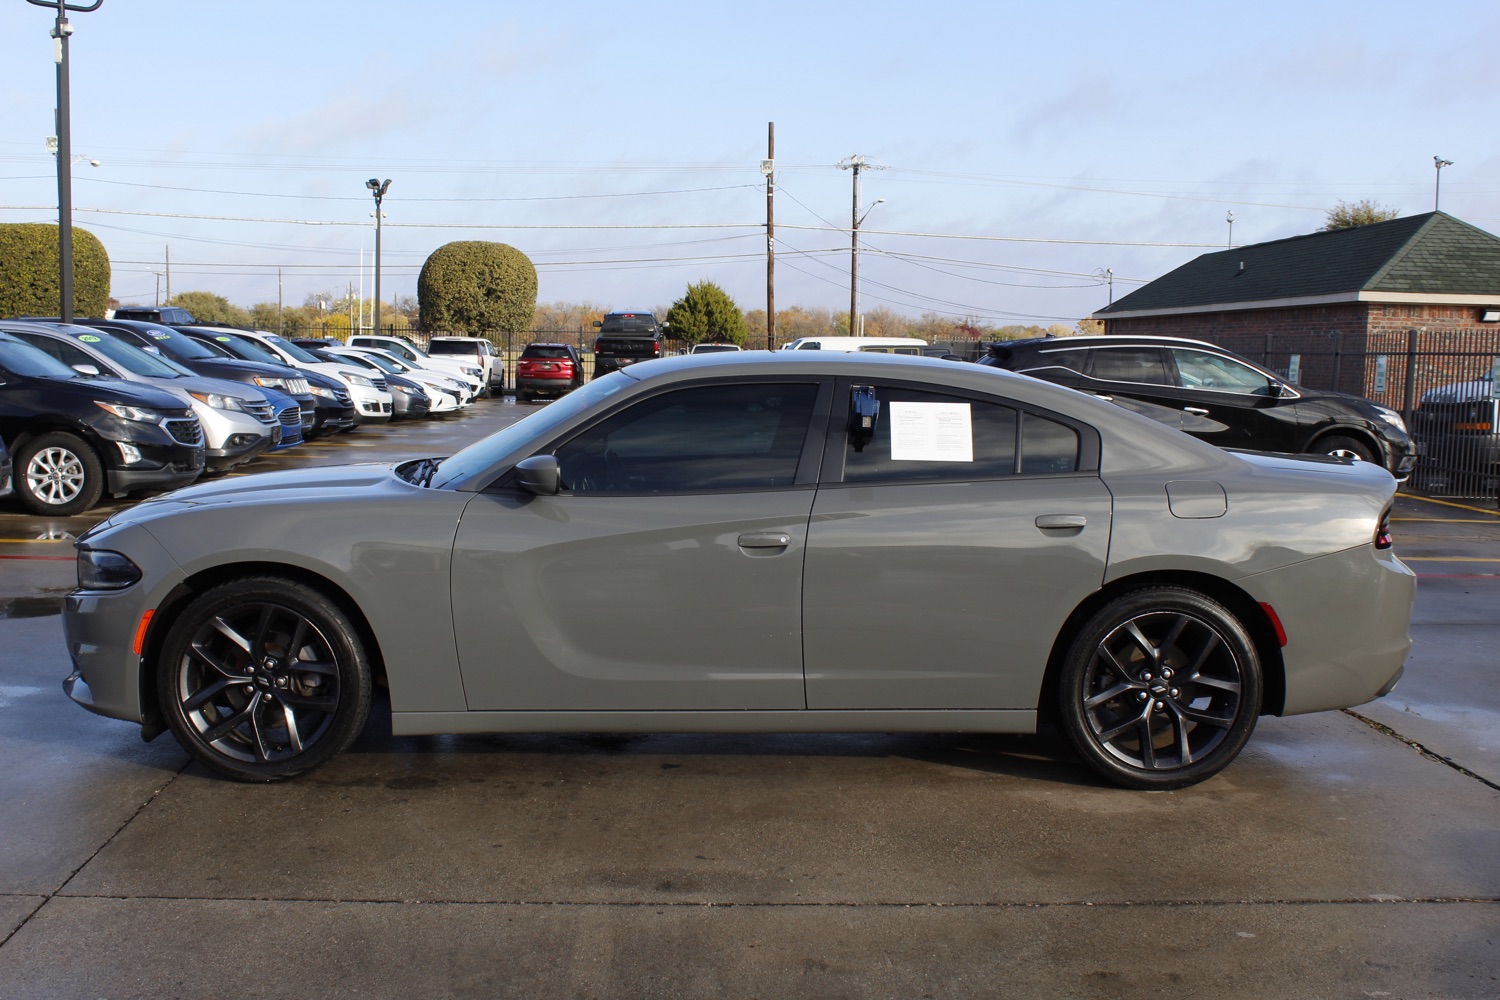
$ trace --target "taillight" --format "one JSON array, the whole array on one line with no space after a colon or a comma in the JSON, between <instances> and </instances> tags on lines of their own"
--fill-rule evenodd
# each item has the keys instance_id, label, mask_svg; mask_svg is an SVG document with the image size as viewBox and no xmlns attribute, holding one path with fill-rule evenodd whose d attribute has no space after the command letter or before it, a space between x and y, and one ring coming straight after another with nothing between
<instances>
[{"instance_id":1,"label":"taillight","mask_svg":"<svg viewBox=\"0 0 1500 1000\"><path fill-rule=\"evenodd\" d=\"M1390 510L1386 509L1382 514L1374 536L1374 547L1379 550L1391 549L1393 543L1389 525L1389 518Z\"/></svg>"}]
</instances>

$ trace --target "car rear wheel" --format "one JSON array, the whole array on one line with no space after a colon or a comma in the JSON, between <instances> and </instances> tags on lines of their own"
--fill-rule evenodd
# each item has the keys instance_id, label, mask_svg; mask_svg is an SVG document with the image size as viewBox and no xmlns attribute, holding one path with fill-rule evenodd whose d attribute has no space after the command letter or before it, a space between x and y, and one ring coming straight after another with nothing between
<instances>
[{"instance_id":1,"label":"car rear wheel","mask_svg":"<svg viewBox=\"0 0 1500 1000\"><path fill-rule=\"evenodd\" d=\"M89 445L75 435L64 432L51 432L37 437L20 448L15 457L14 483L18 499L32 513L51 516L73 516L93 506L101 496L105 479L102 463Z\"/></svg>"},{"instance_id":2,"label":"car rear wheel","mask_svg":"<svg viewBox=\"0 0 1500 1000\"><path fill-rule=\"evenodd\" d=\"M167 636L158 676L159 704L176 738L192 755L212 769L242 781L272 781L288 778L318 767L349 746L363 728L371 705L371 670L363 642L349 617L322 593L306 585L274 577L255 577L228 582L203 593L180 615Z\"/></svg>"},{"instance_id":3,"label":"car rear wheel","mask_svg":"<svg viewBox=\"0 0 1500 1000\"><path fill-rule=\"evenodd\" d=\"M1093 615L1079 632L1063 662L1059 688L1062 725L1071 744L1090 766L1115 783L1129 788L1162 790L1185 787L1212 776L1233 761L1249 738L1260 711L1262 692L1261 668L1254 644L1240 621L1218 602L1187 588L1164 586L1142 589L1120 596Z\"/></svg>"},{"instance_id":4,"label":"car rear wheel","mask_svg":"<svg viewBox=\"0 0 1500 1000\"><path fill-rule=\"evenodd\" d=\"M1376 456L1370 447L1365 443L1353 438L1345 436L1335 436L1322 439L1316 444L1316 450L1320 453L1325 453L1332 456L1349 458L1372 463L1377 462Z\"/></svg>"}]
</instances>

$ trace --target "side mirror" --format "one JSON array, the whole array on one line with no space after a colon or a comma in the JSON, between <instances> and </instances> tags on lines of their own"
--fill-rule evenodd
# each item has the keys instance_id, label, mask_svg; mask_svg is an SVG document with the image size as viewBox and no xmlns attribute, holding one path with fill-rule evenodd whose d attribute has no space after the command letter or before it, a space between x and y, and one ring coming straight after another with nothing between
<instances>
[{"instance_id":1,"label":"side mirror","mask_svg":"<svg viewBox=\"0 0 1500 1000\"><path fill-rule=\"evenodd\" d=\"M533 455L517 464L515 468L517 484L523 489L536 495L547 496L556 495L560 490L561 476L556 456L549 454Z\"/></svg>"},{"instance_id":2,"label":"side mirror","mask_svg":"<svg viewBox=\"0 0 1500 1000\"><path fill-rule=\"evenodd\" d=\"M93 365L89 364L76 364L71 367L81 374L88 376L98 376L101 374L100 369Z\"/></svg>"},{"instance_id":3,"label":"side mirror","mask_svg":"<svg viewBox=\"0 0 1500 1000\"><path fill-rule=\"evenodd\" d=\"M1268 384L1268 395L1272 398L1278 398L1284 395L1285 391L1285 385L1277 381L1273 381Z\"/></svg>"},{"instance_id":4,"label":"side mirror","mask_svg":"<svg viewBox=\"0 0 1500 1000\"><path fill-rule=\"evenodd\" d=\"M592 326L597 329L602 328L602 321L593 321Z\"/></svg>"}]
</instances>

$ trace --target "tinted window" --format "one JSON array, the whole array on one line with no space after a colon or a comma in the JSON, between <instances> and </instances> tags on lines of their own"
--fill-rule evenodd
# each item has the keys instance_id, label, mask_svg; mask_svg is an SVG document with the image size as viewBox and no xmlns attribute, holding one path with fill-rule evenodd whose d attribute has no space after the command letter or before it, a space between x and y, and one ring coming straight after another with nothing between
<instances>
[{"instance_id":1,"label":"tinted window","mask_svg":"<svg viewBox=\"0 0 1500 1000\"><path fill-rule=\"evenodd\" d=\"M1171 384L1162 350L1155 347L1121 347L1117 348L1102 348L1092 351L1091 368L1088 374L1097 379L1104 380L1159 385Z\"/></svg>"},{"instance_id":2,"label":"tinted window","mask_svg":"<svg viewBox=\"0 0 1500 1000\"><path fill-rule=\"evenodd\" d=\"M874 387L880 406L874 437L857 448L854 435L847 436L843 480L848 483L873 482L904 482L985 479L1022 473L1070 472L1077 470L1079 446L1077 431L1060 423L1001 404L902 388L880 386ZM1017 437L1022 442L1020 466L1017 462Z\"/></svg>"},{"instance_id":3,"label":"tinted window","mask_svg":"<svg viewBox=\"0 0 1500 1000\"><path fill-rule=\"evenodd\" d=\"M482 353L479 344L470 342L433 340L428 345L427 350L430 355L465 355L476 356Z\"/></svg>"},{"instance_id":4,"label":"tinted window","mask_svg":"<svg viewBox=\"0 0 1500 1000\"><path fill-rule=\"evenodd\" d=\"M620 313L618 314L608 314L602 318L600 330L604 333L621 333L625 332L642 333L655 333L658 326L655 316L651 314L634 314Z\"/></svg>"},{"instance_id":5,"label":"tinted window","mask_svg":"<svg viewBox=\"0 0 1500 1000\"><path fill-rule=\"evenodd\" d=\"M1269 395L1271 382L1267 375L1241 362L1216 354L1194 349L1172 349L1182 386L1191 389L1203 389L1235 393Z\"/></svg>"},{"instance_id":6,"label":"tinted window","mask_svg":"<svg viewBox=\"0 0 1500 1000\"><path fill-rule=\"evenodd\" d=\"M16 374L24 376L66 380L76 378L78 373L47 354L5 333L0 333L0 367Z\"/></svg>"},{"instance_id":7,"label":"tinted window","mask_svg":"<svg viewBox=\"0 0 1500 1000\"><path fill-rule=\"evenodd\" d=\"M1060 367L1081 373L1086 371L1089 351L1080 349L1038 352L1025 366L1027 369L1041 367Z\"/></svg>"},{"instance_id":8,"label":"tinted window","mask_svg":"<svg viewBox=\"0 0 1500 1000\"><path fill-rule=\"evenodd\" d=\"M531 345L523 350L521 357L525 359L536 358L571 359L571 354L568 348L564 346Z\"/></svg>"},{"instance_id":9,"label":"tinted window","mask_svg":"<svg viewBox=\"0 0 1500 1000\"><path fill-rule=\"evenodd\" d=\"M565 488L577 493L612 492L706 492L784 487L793 485L817 391L815 384L755 384L702 386L670 392L645 400L583 432L556 451Z\"/></svg>"},{"instance_id":10,"label":"tinted window","mask_svg":"<svg viewBox=\"0 0 1500 1000\"><path fill-rule=\"evenodd\" d=\"M880 409L873 438L861 444L849 435L846 445L844 481L852 482L987 478L1014 474L1018 412L1010 407L946 395L879 385L875 390Z\"/></svg>"}]
</instances>

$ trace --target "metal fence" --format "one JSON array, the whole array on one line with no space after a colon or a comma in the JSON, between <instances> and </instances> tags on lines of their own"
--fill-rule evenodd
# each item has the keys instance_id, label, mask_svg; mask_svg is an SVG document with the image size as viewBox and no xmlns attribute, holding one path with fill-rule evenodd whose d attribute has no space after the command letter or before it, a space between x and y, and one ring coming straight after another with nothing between
<instances>
[{"instance_id":1,"label":"metal fence","mask_svg":"<svg viewBox=\"0 0 1500 1000\"><path fill-rule=\"evenodd\" d=\"M1500 328L1477 328L1460 330L1395 330L1351 337L1338 333L1225 337L1219 345L1258 362L1295 383L1311 389L1333 389L1366 397L1400 412L1419 450L1418 464L1407 487L1439 495L1494 499L1500 491L1500 428L1496 422L1495 373L1500 363Z\"/></svg>"}]
</instances>

